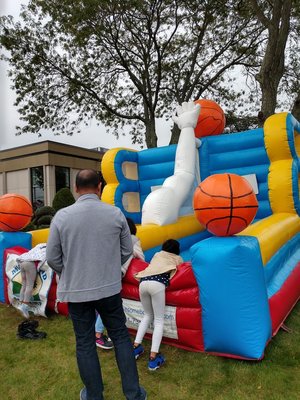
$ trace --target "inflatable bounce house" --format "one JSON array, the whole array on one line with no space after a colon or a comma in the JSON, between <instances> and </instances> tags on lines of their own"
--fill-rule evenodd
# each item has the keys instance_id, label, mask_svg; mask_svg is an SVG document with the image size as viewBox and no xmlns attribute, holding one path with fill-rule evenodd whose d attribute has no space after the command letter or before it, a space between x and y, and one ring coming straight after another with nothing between
<instances>
[{"instance_id":1,"label":"inflatable bounce house","mask_svg":"<svg viewBox=\"0 0 300 400\"><path fill-rule=\"evenodd\" d=\"M146 261L133 260L123 280L122 296L129 329L136 330L144 312L139 299L138 282L132 275L146 267L155 252L161 249L161 243L170 238L177 239L181 246L181 255L184 260L166 291L165 325L163 342L189 350L251 360L263 359L265 346L278 331L300 296L300 202L299 198L300 180L300 125L290 113L280 113L269 117L262 128L231 134L222 134L225 122L223 111L214 102L201 101L193 103L185 103L177 109L177 116L173 118L181 131L178 144L139 151L120 148L109 150L102 160L102 172L107 183L102 194L102 200L118 207L136 223ZM48 229L29 233L15 232L0 232L0 244L3 279L0 288L0 301L13 303L18 297L12 294L16 285L13 281L17 270L15 255L47 240ZM67 308L55 299L56 277L48 276L51 283L46 290L47 306L63 314L67 313Z\"/></svg>"}]
</instances>

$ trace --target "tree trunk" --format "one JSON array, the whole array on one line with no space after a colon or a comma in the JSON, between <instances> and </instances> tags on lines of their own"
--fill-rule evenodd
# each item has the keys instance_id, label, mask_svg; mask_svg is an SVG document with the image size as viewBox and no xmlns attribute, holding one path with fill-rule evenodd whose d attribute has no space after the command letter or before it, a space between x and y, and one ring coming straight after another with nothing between
<instances>
[{"instance_id":1,"label":"tree trunk","mask_svg":"<svg viewBox=\"0 0 300 400\"><path fill-rule=\"evenodd\" d=\"M277 102L277 93L279 84L284 72L284 60L285 56L284 52L288 34L280 41L278 37L279 33L278 26L270 26L269 33L268 43L261 68L256 78L260 85L262 96L262 102L261 109L264 119L275 113Z\"/></svg>"},{"instance_id":2,"label":"tree trunk","mask_svg":"<svg viewBox=\"0 0 300 400\"><path fill-rule=\"evenodd\" d=\"M300 92L299 92L295 100L292 111L291 111L293 116L300 122Z\"/></svg>"},{"instance_id":3,"label":"tree trunk","mask_svg":"<svg viewBox=\"0 0 300 400\"><path fill-rule=\"evenodd\" d=\"M180 130L176 124L174 122L174 124L171 131L171 137L169 145L170 144L177 144L179 139L180 131Z\"/></svg>"},{"instance_id":4,"label":"tree trunk","mask_svg":"<svg viewBox=\"0 0 300 400\"><path fill-rule=\"evenodd\" d=\"M269 74L265 74L265 76L259 81L261 89L262 95L261 106L261 110L263 117L264 120L271 115L275 113L275 111L277 103L277 91L278 87L277 80L276 78L276 81L270 78Z\"/></svg>"},{"instance_id":5,"label":"tree trunk","mask_svg":"<svg viewBox=\"0 0 300 400\"><path fill-rule=\"evenodd\" d=\"M290 27L291 10L292 0L274 0L272 3L272 14L270 18L265 15L257 0L251 0L252 5L257 17L268 30L268 40L266 49L260 70L256 77L257 81L259 82L262 94L262 102L261 111L264 118L266 118L275 112L277 101L277 93L279 84L284 72L285 51L286 43L288 38Z\"/></svg>"},{"instance_id":6,"label":"tree trunk","mask_svg":"<svg viewBox=\"0 0 300 400\"><path fill-rule=\"evenodd\" d=\"M144 119L145 129L145 139L147 147L148 148L152 148L157 147L156 123L155 118L155 110L150 110L147 102L144 98L143 104L144 110L144 115L145 121Z\"/></svg>"},{"instance_id":7,"label":"tree trunk","mask_svg":"<svg viewBox=\"0 0 300 400\"><path fill-rule=\"evenodd\" d=\"M151 119L150 118L146 124L146 133L145 135L147 148L152 148L157 147L157 139L155 122L155 118Z\"/></svg>"}]
</instances>

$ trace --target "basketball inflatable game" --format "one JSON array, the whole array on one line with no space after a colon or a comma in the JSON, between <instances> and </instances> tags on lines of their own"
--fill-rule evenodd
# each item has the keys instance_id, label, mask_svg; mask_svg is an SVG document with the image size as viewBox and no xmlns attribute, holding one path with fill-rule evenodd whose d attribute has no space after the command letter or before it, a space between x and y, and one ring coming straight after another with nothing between
<instances>
[{"instance_id":1,"label":"basketball inflatable game","mask_svg":"<svg viewBox=\"0 0 300 400\"><path fill-rule=\"evenodd\" d=\"M243 359L258 360L263 358L266 345L278 331L300 297L300 218L299 183L300 125L290 113L281 113L268 117L263 128L222 136L225 120L223 116L215 107L211 118L205 118L206 104L182 104L174 120L182 130L178 144L139 151L122 148L112 149L107 152L102 161L102 172L107 183L101 199L118 207L137 224L137 236L140 238L146 262L133 259L123 280L122 296L129 329L135 331L143 315L135 273L145 268L155 252L161 249L161 243L170 238L178 239L181 246L181 255L184 260L166 291L166 304L163 342L190 350ZM15 246L32 246L47 241L48 229L29 233L2 232L2 251ZM216 121L213 129L207 122ZM207 125L209 130L203 134Z\"/></svg>"},{"instance_id":2,"label":"basketball inflatable game","mask_svg":"<svg viewBox=\"0 0 300 400\"><path fill-rule=\"evenodd\" d=\"M201 144L193 144L187 126L181 128L184 138L175 145L137 152L126 149L112 149L106 153L102 162L102 170L107 183L102 199L117 206L138 224L138 234L148 262L166 239L173 238L179 240L184 261L166 291L167 301L165 341L181 347L213 354L252 360L262 359L266 345L278 331L300 296L300 220L299 183L300 125L290 113L281 113L268 117L263 128L227 135L210 135L201 137ZM126 312L131 328L136 329L141 311L136 283L131 275L144 267L142 262L134 260L124 280L123 291ZM155 194L156 203L149 205L147 200ZM160 214L163 209L165 213L166 219ZM192 174L195 178L187 184ZM179 179L186 176L184 184Z\"/></svg>"}]
</instances>

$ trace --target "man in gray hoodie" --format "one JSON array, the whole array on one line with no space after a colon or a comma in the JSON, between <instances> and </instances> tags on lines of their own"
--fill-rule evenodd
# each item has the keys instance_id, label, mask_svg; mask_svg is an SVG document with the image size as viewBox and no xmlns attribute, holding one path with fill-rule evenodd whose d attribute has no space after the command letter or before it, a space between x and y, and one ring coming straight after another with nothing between
<instances>
[{"instance_id":1,"label":"man in gray hoodie","mask_svg":"<svg viewBox=\"0 0 300 400\"><path fill-rule=\"evenodd\" d=\"M146 392L140 385L131 341L125 324L126 320L122 305L122 300L120 295L121 287L121 267L132 254L132 242L130 233L125 217L119 209L100 201L101 181L99 174L93 170L81 170L76 177L76 191L79 196L78 200L72 205L58 211L52 221L48 240L46 257L49 265L60 277L57 292L57 296L60 301L67 302L76 338L76 350L78 366L81 378L85 386L80 393L80 400L103 400L103 384L100 365L95 344L95 310L99 313L113 343L117 362L122 381L123 392L127 400L146 400Z\"/></svg>"}]
</instances>

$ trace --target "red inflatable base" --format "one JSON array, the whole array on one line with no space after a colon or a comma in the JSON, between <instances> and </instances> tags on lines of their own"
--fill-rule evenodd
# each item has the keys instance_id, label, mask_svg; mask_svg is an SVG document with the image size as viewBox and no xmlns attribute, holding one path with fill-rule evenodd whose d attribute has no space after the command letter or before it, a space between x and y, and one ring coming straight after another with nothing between
<instances>
[{"instance_id":1,"label":"red inflatable base","mask_svg":"<svg viewBox=\"0 0 300 400\"><path fill-rule=\"evenodd\" d=\"M272 322L272 335L275 336L285 320L296 304L300 297L300 291L299 287L300 277L300 263L298 263L291 274L286 280L278 292L272 296L269 300L270 310Z\"/></svg>"},{"instance_id":2,"label":"red inflatable base","mask_svg":"<svg viewBox=\"0 0 300 400\"><path fill-rule=\"evenodd\" d=\"M50 288L50 289L48 293L47 309L53 312L55 312L63 315L68 316L68 304L66 303L58 302L56 297L57 289L57 276L55 272L54 274Z\"/></svg>"}]
</instances>

